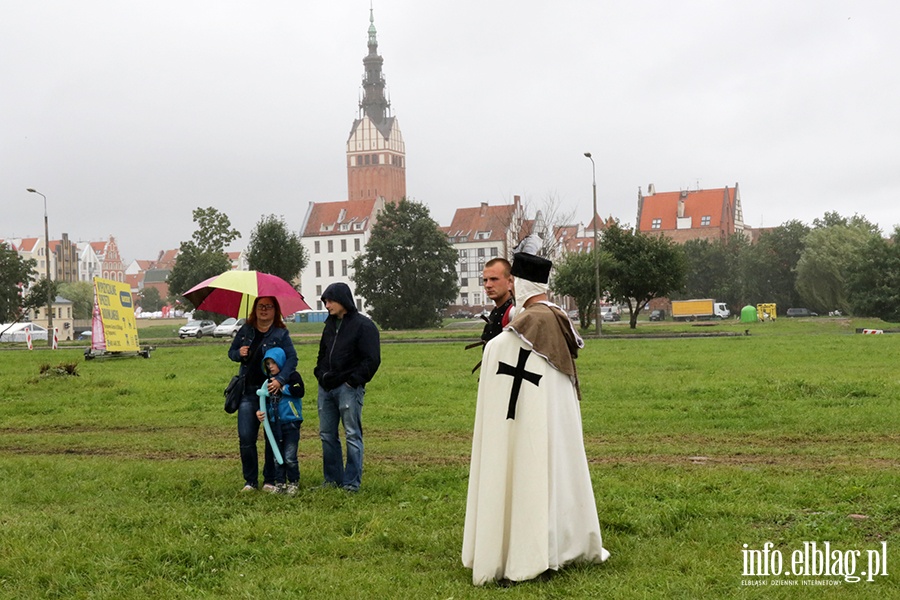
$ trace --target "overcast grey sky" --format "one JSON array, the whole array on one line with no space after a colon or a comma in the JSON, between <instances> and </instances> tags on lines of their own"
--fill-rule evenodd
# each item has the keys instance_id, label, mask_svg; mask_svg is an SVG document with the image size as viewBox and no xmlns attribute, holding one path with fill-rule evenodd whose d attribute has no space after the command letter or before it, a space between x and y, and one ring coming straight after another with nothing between
<instances>
[{"instance_id":1,"label":"overcast grey sky","mask_svg":"<svg viewBox=\"0 0 900 600\"><path fill-rule=\"evenodd\" d=\"M774 226L794 218L808 223L828 211L863 214L887 232L900 222L896 199L900 184L900 34L900 4L893 0L721 1L508 0L439 2L375 0L375 23L392 105L406 143L408 195L426 204L439 224L448 225L456 207L506 203L517 193L537 207L552 195L582 223L590 220L592 164L582 154L590 150L596 159L599 212L633 225L638 187L654 183L658 191L740 185L745 221L751 226ZM0 237L43 236L42 198L24 190L32 186L48 196L51 237L98 240L115 234L125 259L148 258L191 237L191 209L215 205L244 234L235 247L245 246L256 223L265 214L281 215L298 231L309 202L346 200L345 144L358 107L369 14L369 0L329 2L239 1L0 0Z\"/></svg>"}]
</instances>

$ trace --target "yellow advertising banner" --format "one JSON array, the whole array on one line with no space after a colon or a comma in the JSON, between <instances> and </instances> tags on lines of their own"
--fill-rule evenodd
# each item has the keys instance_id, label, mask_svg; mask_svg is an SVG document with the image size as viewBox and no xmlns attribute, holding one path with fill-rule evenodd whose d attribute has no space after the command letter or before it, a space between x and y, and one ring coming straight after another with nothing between
<instances>
[{"instance_id":1,"label":"yellow advertising banner","mask_svg":"<svg viewBox=\"0 0 900 600\"><path fill-rule=\"evenodd\" d=\"M139 345L137 329L131 293L129 284L114 281L95 277L94 282L97 304L102 322L105 341L107 351L139 351Z\"/></svg>"}]
</instances>

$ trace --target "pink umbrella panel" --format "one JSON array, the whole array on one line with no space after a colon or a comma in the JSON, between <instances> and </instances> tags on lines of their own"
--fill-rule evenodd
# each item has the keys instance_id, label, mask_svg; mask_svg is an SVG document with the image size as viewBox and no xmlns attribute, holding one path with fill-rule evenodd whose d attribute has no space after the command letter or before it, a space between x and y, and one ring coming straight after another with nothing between
<instances>
[{"instance_id":1,"label":"pink umbrella panel","mask_svg":"<svg viewBox=\"0 0 900 600\"><path fill-rule=\"evenodd\" d=\"M233 317L247 317L252 309L253 301L258 297L273 297L277 299L283 315L288 315L300 310L310 309L303 296L287 282L278 276L254 271L228 271L201 282L183 294L197 309Z\"/></svg>"}]
</instances>

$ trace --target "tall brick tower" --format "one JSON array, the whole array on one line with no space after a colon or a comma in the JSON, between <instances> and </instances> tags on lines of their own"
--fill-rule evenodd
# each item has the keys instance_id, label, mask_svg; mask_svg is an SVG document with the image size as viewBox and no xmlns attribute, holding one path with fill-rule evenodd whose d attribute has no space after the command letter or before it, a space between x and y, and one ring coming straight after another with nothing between
<instances>
[{"instance_id":1,"label":"tall brick tower","mask_svg":"<svg viewBox=\"0 0 900 600\"><path fill-rule=\"evenodd\" d=\"M390 102L385 95L385 81L382 71L383 58L379 55L373 11L370 7L370 25L368 31L368 54L363 60L365 71L362 82L364 94L359 104L359 117L354 121L347 144L348 200L370 200L382 197L389 202L397 202L406 195L405 160L405 147L397 119L391 115Z\"/></svg>"}]
</instances>

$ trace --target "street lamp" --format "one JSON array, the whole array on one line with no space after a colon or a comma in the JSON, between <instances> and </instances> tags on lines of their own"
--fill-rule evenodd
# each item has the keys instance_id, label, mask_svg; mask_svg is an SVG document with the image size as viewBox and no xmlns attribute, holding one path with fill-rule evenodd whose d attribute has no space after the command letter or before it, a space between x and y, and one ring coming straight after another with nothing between
<instances>
[{"instance_id":1,"label":"street lamp","mask_svg":"<svg viewBox=\"0 0 900 600\"><path fill-rule=\"evenodd\" d=\"M585 152L584 156L590 159L592 164L593 184L593 216L592 216L594 235L594 242L593 246L594 256L595 278L595 306L596 310L595 321L595 331L598 338L602 334L600 298L600 280L599 257L599 235L597 219L597 197L596 174L595 163L590 152Z\"/></svg>"},{"instance_id":2,"label":"street lamp","mask_svg":"<svg viewBox=\"0 0 900 600\"><path fill-rule=\"evenodd\" d=\"M52 347L53 341L53 316L52 305L53 301L52 294L52 287L50 284L50 255L47 204L46 196L35 189L27 188L27 192L38 194L43 197L44 203L45 246L45 273L47 289L47 307L48 325L47 329L48 337L48 346Z\"/></svg>"}]
</instances>

